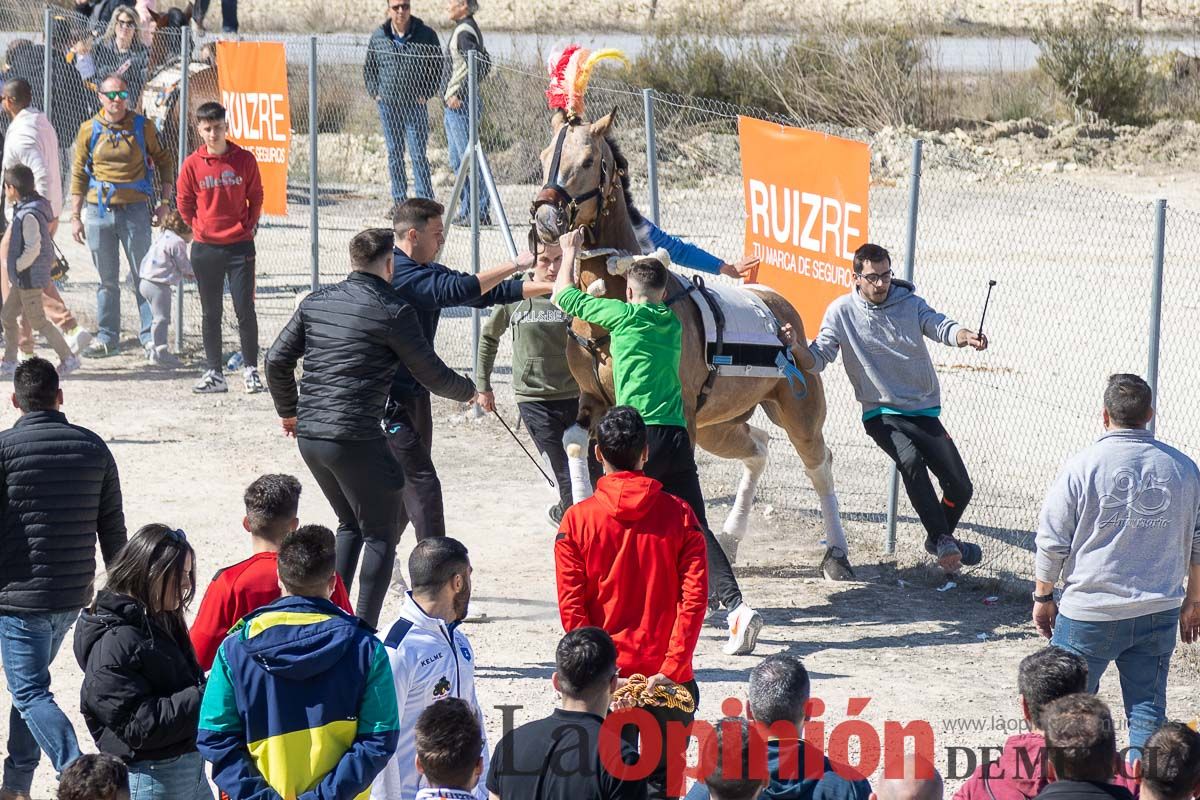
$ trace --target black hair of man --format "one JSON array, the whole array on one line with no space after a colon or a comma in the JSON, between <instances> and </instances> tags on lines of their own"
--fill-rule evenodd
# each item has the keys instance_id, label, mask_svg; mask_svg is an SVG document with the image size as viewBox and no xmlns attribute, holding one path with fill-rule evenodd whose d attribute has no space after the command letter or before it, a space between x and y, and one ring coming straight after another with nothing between
<instances>
[{"instance_id":1,"label":"black hair of man","mask_svg":"<svg viewBox=\"0 0 1200 800\"><path fill-rule=\"evenodd\" d=\"M197 122L223 122L226 118L226 109L220 103L213 101L202 103L195 112L195 118Z\"/></svg>"},{"instance_id":2,"label":"black hair of man","mask_svg":"<svg viewBox=\"0 0 1200 800\"><path fill-rule=\"evenodd\" d=\"M469 791L472 777L481 757L483 739L478 719L464 700L453 696L427 706L418 717L414 728L417 758L428 782L433 787Z\"/></svg>"},{"instance_id":3,"label":"black hair of man","mask_svg":"<svg viewBox=\"0 0 1200 800\"><path fill-rule=\"evenodd\" d=\"M29 82L23 78L16 77L6 80L0 92L4 97L10 100L15 106L19 110L26 108L32 103L32 88Z\"/></svg>"},{"instance_id":4,"label":"black hair of man","mask_svg":"<svg viewBox=\"0 0 1200 800\"><path fill-rule=\"evenodd\" d=\"M444 206L437 202L426 198L410 198L397 206L393 213L393 226L396 237L402 237L410 230L415 229L421 232L430 220L442 217L445 211Z\"/></svg>"},{"instance_id":5,"label":"black hair of man","mask_svg":"<svg viewBox=\"0 0 1200 800\"><path fill-rule=\"evenodd\" d=\"M1200 733L1181 722L1168 721L1152 734L1142 749L1142 793L1151 795L1154 800L1190 800L1200 788Z\"/></svg>"},{"instance_id":6,"label":"black hair of man","mask_svg":"<svg viewBox=\"0 0 1200 800\"><path fill-rule=\"evenodd\" d=\"M765 743L761 741L761 732L745 718L725 717L715 724L716 755L714 767L704 780L712 800L751 800L766 781ZM730 763L729 754L736 754L738 763ZM754 763L757 757L761 758L761 763Z\"/></svg>"},{"instance_id":7,"label":"black hair of man","mask_svg":"<svg viewBox=\"0 0 1200 800\"><path fill-rule=\"evenodd\" d=\"M1115 774L1117 754L1115 732L1110 711L1103 701L1091 694L1077 693L1060 698L1051 703L1042 710L1043 731L1048 755L1058 780L1086 781L1108 783Z\"/></svg>"},{"instance_id":8,"label":"black hair of man","mask_svg":"<svg viewBox=\"0 0 1200 800\"><path fill-rule=\"evenodd\" d=\"M286 535L280 545L277 560L277 568L280 581L291 595L305 597L326 597L329 582L334 573L336 560L335 537L332 531L321 525L305 525Z\"/></svg>"},{"instance_id":9,"label":"black hair of man","mask_svg":"<svg viewBox=\"0 0 1200 800\"><path fill-rule=\"evenodd\" d=\"M748 703L750 711L756 721L768 726L778 723L800 725L804 719L805 707L811 692L810 677L801 659L795 655L777 654L764 659L751 671L748 689Z\"/></svg>"},{"instance_id":10,"label":"black hair of man","mask_svg":"<svg viewBox=\"0 0 1200 800\"><path fill-rule=\"evenodd\" d=\"M1150 387L1140 376L1127 373L1120 373L1109 376L1104 395L1104 407L1112 424L1118 427L1132 429L1143 427L1150 419L1153 399Z\"/></svg>"},{"instance_id":11,"label":"black hair of man","mask_svg":"<svg viewBox=\"0 0 1200 800\"><path fill-rule=\"evenodd\" d=\"M656 258L643 258L633 262L626 273L626 279L636 288L647 294L658 294L664 292L667 286L669 275L667 268Z\"/></svg>"},{"instance_id":12,"label":"black hair of man","mask_svg":"<svg viewBox=\"0 0 1200 800\"><path fill-rule=\"evenodd\" d=\"M120 796L129 796L128 770L124 762L112 755L100 753L101 754L85 754L74 761L62 771L56 796L60 800L116 800Z\"/></svg>"},{"instance_id":13,"label":"black hair of man","mask_svg":"<svg viewBox=\"0 0 1200 800\"><path fill-rule=\"evenodd\" d=\"M601 419L597 427L597 441L604 459L614 468L621 471L634 470L648 443L645 423L637 410L629 406L617 406L608 410Z\"/></svg>"},{"instance_id":14,"label":"black hair of man","mask_svg":"<svg viewBox=\"0 0 1200 800\"><path fill-rule=\"evenodd\" d=\"M349 252L352 268L356 271L372 270L384 256L391 257L394 247L395 235L392 230L384 228L369 228L355 235L351 240L349 246Z\"/></svg>"},{"instance_id":15,"label":"black hair of man","mask_svg":"<svg viewBox=\"0 0 1200 800\"><path fill-rule=\"evenodd\" d=\"M10 186L14 188L22 199L30 198L37 195L35 178L33 172L27 165L17 163L4 171L3 182L6 187Z\"/></svg>"},{"instance_id":16,"label":"black hair of man","mask_svg":"<svg viewBox=\"0 0 1200 800\"><path fill-rule=\"evenodd\" d=\"M857 248L853 257L853 271L857 274L861 274L863 270L863 266L865 262L877 263L884 262L891 266L891 257L889 251L878 245L870 243L866 243Z\"/></svg>"},{"instance_id":17,"label":"black hair of man","mask_svg":"<svg viewBox=\"0 0 1200 800\"><path fill-rule=\"evenodd\" d=\"M410 555L408 565L412 591L428 595L438 593L455 575L465 572L470 564L468 549L461 542L450 537L439 536L425 539L414 547Z\"/></svg>"},{"instance_id":18,"label":"black hair of man","mask_svg":"<svg viewBox=\"0 0 1200 800\"><path fill-rule=\"evenodd\" d=\"M1023 658L1018 667L1018 691L1024 699L1033 729L1041 729L1043 710L1051 702L1065 696L1086 691L1088 671L1086 660L1082 656L1051 644Z\"/></svg>"},{"instance_id":19,"label":"black hair of man","mask_svg":"<svg viewBox=\"0 0 1200 800\"><path fill-rule=\"evenodd\" d=\"M58 404L59 376L55 366L45 359L34 357L19 363L14 374L14 390L18 406L23 413L54 410Z\"/></svg>"},{"instance_id":20,"label":"black hair of man","mask_svg":"<svg viewBox=\"0 0 1200 800\"><path fill-rule=\"evenodd\" d=\"M266 474L259 477L246 488L244 495L245 512L251 531L254 535L278 545L289 531L291 522L296 518L302 489L300 481L293 476L285 474Z\"/></svg>"},{"instance_id":21,"label":"black hair of man","mask_svg":"<svg viewBox=\"0 0 1200 800\"><path fill-rule=\"evenodd\" d=\"M560 691L566 697L573 700L584 700L601 691L606 691L617 668L617 651L609 634L599 627L585 626L574 630L564 635L556 647L556 669Z\"/></svg>"}]
</instances>

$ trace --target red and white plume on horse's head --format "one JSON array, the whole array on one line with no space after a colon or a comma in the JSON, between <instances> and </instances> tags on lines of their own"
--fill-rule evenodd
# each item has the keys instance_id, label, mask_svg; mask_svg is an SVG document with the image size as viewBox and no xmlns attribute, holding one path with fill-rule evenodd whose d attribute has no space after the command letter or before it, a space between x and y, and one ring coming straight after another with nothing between
<instances>
[{"instance_id":1,"label":"red and white plume on horse's head","mask_svg":"<svg viewBox=\"0 0 1200 800\"><path fill-rule=\"evenodd\" d=\"M546 94L550 109L563 111L568 119L581 118L584 112L584 97L593 67L600 61L606 59L618 59L628 64L624 54L619 50L610 48L592 51L574 43L551 51L547 65L550 81Z\"/></svg>"}]
</instances>

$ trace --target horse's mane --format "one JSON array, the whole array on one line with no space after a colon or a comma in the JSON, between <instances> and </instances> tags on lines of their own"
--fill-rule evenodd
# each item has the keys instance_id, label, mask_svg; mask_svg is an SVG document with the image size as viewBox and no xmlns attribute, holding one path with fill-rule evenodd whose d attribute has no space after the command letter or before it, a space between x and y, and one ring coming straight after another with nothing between
<instances>
[{"instance_id":1,"label":"horse's mane","mask_svg":"<svg viewBox=\"0 0 1200 800\"><path fill-rule=\"evenodd\" d=\"M627 209L632 223L636 226L644 219L635 206L630 186L630 181L628 165L628 161L615 139L610 135L606 135L605 140L611 150L621 183Z\"/></svg>"}]
</instances>

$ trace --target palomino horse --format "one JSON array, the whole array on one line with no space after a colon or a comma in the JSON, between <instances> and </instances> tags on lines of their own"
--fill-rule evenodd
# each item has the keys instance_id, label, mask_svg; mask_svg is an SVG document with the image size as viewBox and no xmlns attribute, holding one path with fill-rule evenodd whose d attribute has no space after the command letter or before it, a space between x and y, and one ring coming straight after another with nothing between
<instances>
[{"instance_id":1,"label":"palomino horse","mask_svg":"<svg viewBox=\"0 0 1200 800\"><path fill-rule=\"evenodd\" d=\"M807 374L807 394L797 398L783 377L716 377L703 403L699 401L709 371L705 361L704 329L699 310L691 300L671 305L684 327L680 371L685 412L692 441L715 456L741 460L744 467L734 503L718 538L731 561L748 528L755 487L767 464L769 433L747 422L760 405L770 420L786 431L820 500L824 531L829 542L844 542L831 468L832 456L821 433L827 409L820 376ZM546 185L533 204L534 229L541 242L554 242L565 231L584 227L588 246L641 253L630 215L636 213L628 187L627 163L610 135L616 111L591 124L556 113L552 121L553 139L542 155ZM563 437L569 454L578 454L614 396L611 358L605 330L576 319L568 352L571 370L582 390L576 425ZM781 324L790 324L798 337L792 353L801 369L812 364L799 314L781 295L763 285L745 287L763 300ZM585 289L603 281L603 297L625 300L625 278L608 273L605 259L580 257L576 285ZM828 579L846 579L853 576L844 555L827 549L821 567ZM581 475L578 463L574 463L573 475Z\"/></svg>"}]
</instances>

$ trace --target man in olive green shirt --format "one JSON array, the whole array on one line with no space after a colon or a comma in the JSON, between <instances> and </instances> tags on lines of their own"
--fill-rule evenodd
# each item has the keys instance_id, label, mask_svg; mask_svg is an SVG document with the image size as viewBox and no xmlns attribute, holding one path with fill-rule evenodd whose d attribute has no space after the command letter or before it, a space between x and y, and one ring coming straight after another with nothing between
<instances>
[{"instance_id":1,"label":"man in olive green shirt","mask_svg":"<svg viewBox=\"0 0 1200 800\"><path fill-rule=\"evenodd\" d=\"M662 482L663 489L690 504L705 533L710 581L718 599L729 611L726 621L731 634L723 649L728 655L752 653L763 624L760 616L744 601L726 554L716 541L708 525L703 496L683 408L679 368L682 346L682 325L673 311L663 301L670 275L665 266L653 257L636 260L625 274L628 302L591 296L574 286L575 262L583 234L578 229L561 237L563 265L557 276L553 296L554 304L567 314L609 330L616 405L629 405L640 413L647 427L648 456L644 469L646 475Z\"/></svg>"}]
</instances>

